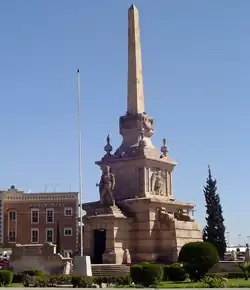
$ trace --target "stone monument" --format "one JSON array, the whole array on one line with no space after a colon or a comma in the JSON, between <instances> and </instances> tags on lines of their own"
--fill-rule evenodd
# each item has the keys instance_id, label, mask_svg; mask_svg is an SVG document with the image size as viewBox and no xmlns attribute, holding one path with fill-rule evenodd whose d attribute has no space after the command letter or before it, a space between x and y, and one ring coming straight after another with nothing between
<instances>
[{"instance_id":1,"label":"stone monument","mask_svg":"<svg viewBox=\"0 0 250 290\"><path fill-rule=\"evenodd\" d=\"M84 219L84 254L90 256L93 264L112 264L133 263L141 261L156 261L169 262L176 261L181 247L187 242L203 240L199 225L190 215L194 205L190 203L181 202L174 199L173 194L172 172L177 163L170 158L165 137L159 151L153 144L151 138L154 133L154 120L145 112L144 103L143 80L139 22L138 11L134 4L128 10L128 75L127 98L127 110L125 115L120 117L119 124L122 142L114 154L109 135L107 139L107 143L104 149L106 153L96 164L100 166L102 173L99 185L100 201L92 202L83 204L83 208L86 212Z\"/></svg>"}]
</instances>

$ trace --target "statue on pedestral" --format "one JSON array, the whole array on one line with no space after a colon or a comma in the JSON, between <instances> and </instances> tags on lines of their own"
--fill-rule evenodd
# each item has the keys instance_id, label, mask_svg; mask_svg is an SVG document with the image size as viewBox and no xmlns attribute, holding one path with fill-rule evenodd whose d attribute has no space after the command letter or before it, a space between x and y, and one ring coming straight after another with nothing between
<instances>
[{"instance_id":1,"label":"statue on pedestral","mask_svg":"<svg viewBox=\"0 0 250 290\"><path fill-rule=\"evenodd\" d=\"M231 253L231 259L232 261L236 261L237 260L237 256L236 251L232 250Z\"/></svg>"},{"instance_id":2,"label":"statue on pedestral","mask_svg":"<svg viewBox=\"0 0 250 290\"><path fill-rule=\"evenodd\" d=\"M99 186L100 200L100 201L103 205L110 206L114 206L115 204L115 200L113 195L113 191L115 184L115 180L114 173L113 175L110 171L110 167L108 166L106 166L102 171L102 175L99 184L96 185Z\"/></svg>"}]
</instances>

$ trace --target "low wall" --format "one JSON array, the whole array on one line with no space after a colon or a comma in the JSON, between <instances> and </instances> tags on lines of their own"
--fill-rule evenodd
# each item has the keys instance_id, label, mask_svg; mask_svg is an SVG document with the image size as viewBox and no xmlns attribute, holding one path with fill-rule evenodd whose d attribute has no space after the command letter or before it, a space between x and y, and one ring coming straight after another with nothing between
<instances>
[{"instance_id":1,"label":"low wall","mask_svg":"<svg viewBox=\"0 0 250 290\"><path fill-rule=\"evenodd\" d=\"M239 268L239 264L245 262L243 261L220 261L208 272L213 273L217 273L228 272L232 273L237 272L241 272L241 269Z\"/></svg>"}]
</instances>

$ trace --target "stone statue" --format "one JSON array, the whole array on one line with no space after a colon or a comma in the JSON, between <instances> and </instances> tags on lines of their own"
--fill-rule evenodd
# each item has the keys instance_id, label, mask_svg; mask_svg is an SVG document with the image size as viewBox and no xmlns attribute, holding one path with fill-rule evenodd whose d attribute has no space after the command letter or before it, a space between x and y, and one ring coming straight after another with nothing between
<instances>
[{"instance_id":1,"label":"stone statue","mask_svg":"<svg viewBox=\"0 0 250 290\"><path fill-rule=\"evenodd\" d=\"M123 260L123 264L131 264L131 257L130 253L128 249L125 249L124 252Z\"/></svg>"},{"instance_id":2,"label":"stone statue","mask_svg":"<svg viewBox=\"0 0 250 290\"><path fill-rule=\"evenodd\" d=\"M175 215L177 219L177 220L184 221L193 221L195 220L191 217L190 216L188 212L183 210L184 209L179 209L177 213Z\"/></svg>"},{"instance_id":3,"label":"stone statue","mask_svg":"<svg viewBox=\"0 0 250 290\"><path fill-rule=\"evenodd\" d=\"M157 169L156 172L153 173L151 179L151 187L152 193L158 195L162 195L164 192L164 180L163 175L160 169Z\"/></svg>"},{"instance_id":4,"label":"stone statue","mask_svg":"<svg viewBox=\"0 0 250 290\"><path fill-rule=\"evenodd\" d=\"M174 221L174 215L170 213L168 213L165 207L161 207L158 209L159 215L159 219L160 221L165 223L170 224Z\"/></svg>"},{"instance_id":5,"label":"stone statue","mask_svg":"<svg viewBox=\"0 0 250 290\"><path fill-rule=\"evenodd\" d=\"M103 205L110 206L114 206L115 204L115 202L113 194L113 190L115 186L115 175L110 172L110 168L111 167L107 166L102 170L102 173L101 178L99 184L96 185L99 186L100 200L100 201Z\"/></svg>"},{"instance_id":6,"label":"stone statue","mask_svg":"<svg viewBox=\"0 0 250 290\"><path fill-rule=\"evenodd\" d=\"M149 132L153 130L153 119L151 118L146 114L144 114L143 117L143 127L145 131Z\"/></svg>"},{"instance_id":7,"label":"stone statue","mask_svg":"<svg viewBox=\"0 0 250 290\"><path fill-rule=\"evenodd\" d=\"M237 260L237 256L235 251L233 249L231 252L231 259L232 261L236 261Z\"/></svg>"}]
</instances>

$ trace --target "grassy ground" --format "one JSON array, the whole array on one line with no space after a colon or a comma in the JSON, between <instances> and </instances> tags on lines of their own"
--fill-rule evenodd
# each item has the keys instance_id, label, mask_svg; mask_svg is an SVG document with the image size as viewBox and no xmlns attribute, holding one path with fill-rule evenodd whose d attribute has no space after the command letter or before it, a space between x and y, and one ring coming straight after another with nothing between
<instances>
[{"instance_id":1,"label":"grassy ground","mask_svg":"<svg viewBox=\"0 0 250 290\"><path fill-rule=\"evenodd\" d=\"M21 283L13 283L5 287L7 287L16 288L14 287L18 288L23 287L23 284Z\"/></svg>"},{"instance_id":2,"label":"grassy ground","mask_svg":"<svg viewBox=\"0 0 250 290\"><path fill-rule=\"evenodd\" d=\"M197 282L173 282L169 281L171 282L161 282L159 286L159 288L199 288L201 287L201 283ZM250 279L246 281L243 279L228 279L228 283L227 287L230 288L241 288L247 287L245 288L250 288Z\"/></svg>"},{"instance_id":3,"label":"grassy ground","mask_svg":"<svg viewBox=\"0 0 250 290\"><path fill-rule=\"evenodd\" d=\"M171 281L167 282L162 282L159 284L159 288L201 288L202 286L200 282L174 282ZM227 288L250 288L250 279L246 281L247 280L241 279L228 279L228 283ZM14 283L7 286L12 288L19 287L17 288L23 287L23 285L19 283ZM129 286L125 287L128 288L129 288Z\"/></svg>"}]
</instances>

